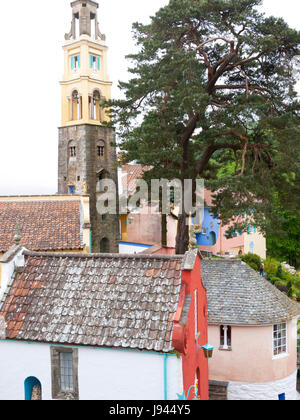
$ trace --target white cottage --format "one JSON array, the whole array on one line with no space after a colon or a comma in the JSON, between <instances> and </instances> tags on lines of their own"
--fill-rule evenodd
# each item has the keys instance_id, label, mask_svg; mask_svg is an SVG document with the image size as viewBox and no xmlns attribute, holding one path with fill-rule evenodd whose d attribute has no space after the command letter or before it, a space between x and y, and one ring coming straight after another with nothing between
<instances>
[{"instance_id":1,"label":"white cottage","mask_svg":"<svg viewBox=\"0 0 300 420\"><path fill-rule=\"evenodd\" d=\"M208 399L208 362L203 351L198 351L200 345L207 344L206 299L205 289L199 281L201 260L197 253L189 253L185 256L83 254L35 253L22 250L21 245L17 245L0 260L2 273L0 304L0 400L14 400L33 399L54 400L68 399L75 400L149 400L177 399L178 395Z\"/></svg>"}]
</instances>

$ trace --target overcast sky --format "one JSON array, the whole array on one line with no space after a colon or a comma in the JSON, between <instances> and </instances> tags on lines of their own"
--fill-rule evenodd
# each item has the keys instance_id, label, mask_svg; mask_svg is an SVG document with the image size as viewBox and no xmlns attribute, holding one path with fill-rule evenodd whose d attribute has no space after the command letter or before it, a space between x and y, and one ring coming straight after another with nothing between
<instances>
[{"instance_id":1,"label":"overcast sky","mask_svg":"<svg viewBox=\"0 0 300 420\"><path fill-rule=\"evenodd\" d=\"M16 0L1 2L1 17L0 34L1 44L0 67L1 84L0 119L0 195L33 194L55 194L57 190L57 162L58 126L60 126L60 82L63 72L63 64L62 45L64 41L64 34L70 30L71 15L70 0ZM113 83L113 97L118 97L119 93L117 88L118 80L127 80L127 64L124 56L135 51L131 30L133 22L138 21L145 23L149 21L149 16L154 15L159 8L167 4L169 0L100 0L99 18L101 31L106 34L109 48L108 65L110 78ZM293 27L300 30L300 0L264 0L263 10L269 15L281 16Z\"/></svg>"}]
</instances>

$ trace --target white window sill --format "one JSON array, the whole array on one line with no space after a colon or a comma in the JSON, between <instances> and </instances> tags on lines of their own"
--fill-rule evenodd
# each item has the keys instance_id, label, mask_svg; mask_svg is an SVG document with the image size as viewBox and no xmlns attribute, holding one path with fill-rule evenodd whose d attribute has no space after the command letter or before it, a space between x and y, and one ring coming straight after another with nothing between
<instances>
[{"instance_id":1,"label":"white window sill","mask_svg":"<svg viewBox=\"0 0 300 420\"><path fill-rule=\"evenodd\" d=\"M221 351L232 351L232 348L229 346L225 348L226 347L220 346L219 349Z\"/></svg>"},{"instance_id":2,"label":"white window sill","mask_svg":"<svg viewBox=\"0 0 300 420\"><path fill-rule=\"evenodd\" d=\"M278 355L273 355L272 360L275 360L282 359L286 358L290 356L289 353L285 352L286 353L282 353Z\"/></svg>"}]
</instances>

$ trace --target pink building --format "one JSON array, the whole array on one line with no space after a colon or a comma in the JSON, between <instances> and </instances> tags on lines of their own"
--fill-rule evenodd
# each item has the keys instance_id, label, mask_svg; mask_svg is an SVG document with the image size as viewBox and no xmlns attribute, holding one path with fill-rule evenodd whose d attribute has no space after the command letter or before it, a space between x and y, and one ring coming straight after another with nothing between
<instances>
[{"instance_id":1,"label":"pink building","mask_svg":"<svg viewBox=\"0 0 300 420\"><path fill-rule=\"evenodd\" d=\"M286 296L242 261L234 259L203 259L202 264L202 274L203 282L207 292L208 306L208 340L215 347L214 356L210 363L210 399L237 400L276 400L280 399L295 400L299 397L296 390L297 372L297 317L300 312L300 305Z\"/></svg>"},{"instance_id":2,"label":"pink building","mask_svg":"<svg viewBox=\"0 0 300 420\"><path fill-rule=\"evenodd\" d=\"M258 254L262 259L266 259L266 240L255 226L249 226L246 233L239 234L238 232L228 239L226 233L230 226L224 226L220 225L219 220L214 218L210 213L210 209L212 205L212 200L211 193L205 189L204 195L205 201L205 207L199 209L198 214L191 221L196 227L196 233L198 246L201 251L207 251L216 255L222 255L237 256L241 251L243 254L252 253ZM127 244L126 249L132 248L133 252L139 252L144 250L138 248L137 244L152 246L160 246L162 233L162 219L160 214L151 214L150 207L146 204L140 209L131 211L131 213L126 215L122 215L120 219L121 227L121 238L123 243ZM123 166L119 174L120 193L127 191L129 196L135 193L136 189L136 182L148 168L141 165L129 164ZM176 207L167 218L167 248L175 248L175 244L177 231L177 226Z\"/></svg>"}]
</instances>

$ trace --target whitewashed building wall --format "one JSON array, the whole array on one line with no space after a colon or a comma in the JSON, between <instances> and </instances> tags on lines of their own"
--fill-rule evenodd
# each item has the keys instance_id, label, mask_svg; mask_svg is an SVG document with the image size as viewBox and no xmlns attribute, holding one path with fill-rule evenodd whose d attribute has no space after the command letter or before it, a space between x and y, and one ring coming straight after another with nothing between
<instances>
[{"instance_id":1,"label":"whitewashed building wall","mask_svg":"<svg viewBox=\"0 0 300 420\"><path fill-rule=\"evenodd\" d=\"M78 365L79 399L84 400L164 400L164 355L155 353L119 350L78 347ZM42 383L42 400L52 400L50 345L0 340L0 400L24 400L24 381L29 377L35 377ZM177 398L177 394L183 393L182 365L181 359L172 354L167 356L167 398L173 400Z\"/></svg>"}]
</instances>

